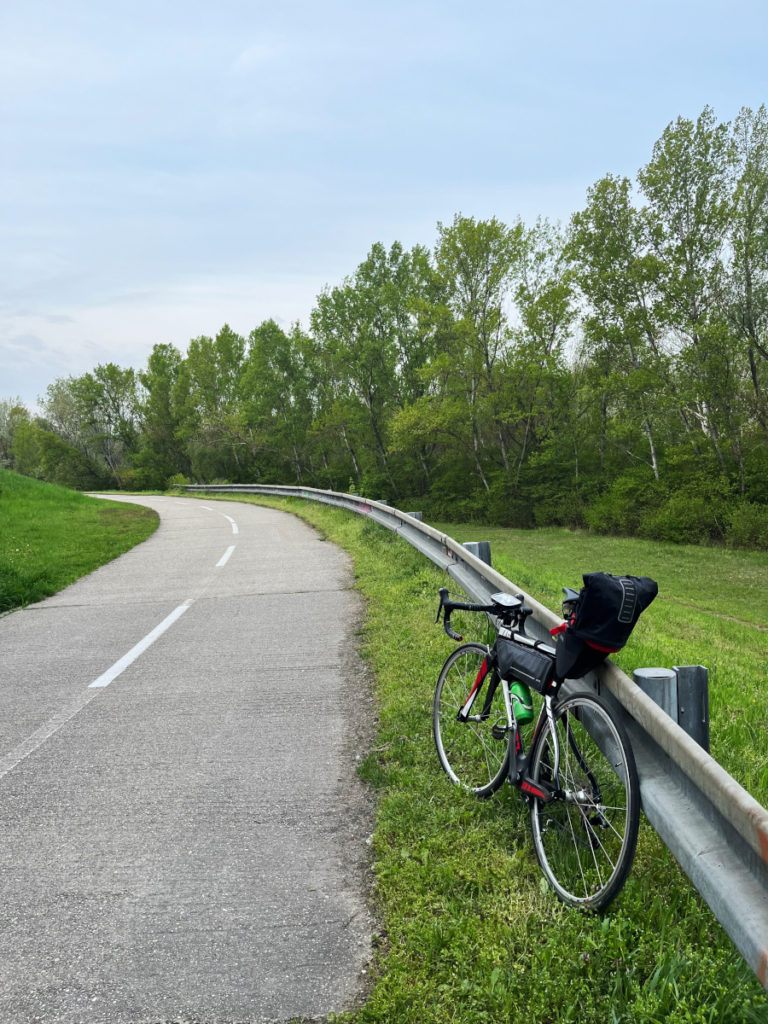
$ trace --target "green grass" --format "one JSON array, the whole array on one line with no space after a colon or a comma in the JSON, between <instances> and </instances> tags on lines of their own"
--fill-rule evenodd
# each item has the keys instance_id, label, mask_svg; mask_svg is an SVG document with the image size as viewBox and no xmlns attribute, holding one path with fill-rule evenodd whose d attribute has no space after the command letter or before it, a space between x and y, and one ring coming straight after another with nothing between
<instances>
[{"instance_id":1,"label":"green grass","mask_svg":"<svg viewBox=\"0 0 768 1024\"><path fill-rule=\"evenodd\" d=\"M524 1021L533 1024L745 1024L768 1021L768 997L652 829L644 822L634 869L622 893L603 919L562 909L544 885L534 856L526 812L516 794L507 789L485 803L454 790L440 772L431 737L431 702L436 676L452 645L434 622L438 589L447 578L404 542L366 519L320 505L287 500L266 503L300 514L353 555L358 587L367 598L367 617L360 636L361 651L374 672L379 735L360 772L380 795L374 842L375 902L381 921L381 934L368 1002L357 1012L338 1017L345 1024L505 1024ZM465 529L452 523L444 529L458 540L490 539L496 567L551 607L558 608L561 584L578 585L581 572L598 568L656 576L664 597L645 614L624 656L625 665L707 662L717 670L712 732L726 731L731 719L756 722L764 716L751 712L751 701L764 693L764 666L755 660L765 649L765 595L760 592L766 557L616 541L559 531L535 533ZM725 741L733 762L743 730ZM740 774L758 776L757 757ZM755 625L739 625L721 615L743 618ZM691 586L700 607L688 608Z\"/></svg>"},{"instance_id":2,"label":"green grass","mask_svg":"<svg viewBox=\"0 0 768 1024\"><path fill-rule=\"evenodd\" d=\"M146 508L91 498L83 494L21 476L10 471L0 470L0 613L40 600L56 592L75 580L128 550L149 536L158 526L157 514Z\"/></svg>"}]
</instances>

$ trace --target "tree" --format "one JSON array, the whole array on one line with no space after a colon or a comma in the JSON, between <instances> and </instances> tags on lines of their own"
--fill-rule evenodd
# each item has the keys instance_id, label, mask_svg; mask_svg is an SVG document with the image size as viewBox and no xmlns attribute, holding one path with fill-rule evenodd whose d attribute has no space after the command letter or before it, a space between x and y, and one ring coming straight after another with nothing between
<instances>
[{"instance_id":1,"label":"tree","mask_svg":"<svg viewBox=\"0 0 768 1024\"><path fill-rule=\"evenodd\" d=\"M557 400L563 373L563 349L570 336L576 314L574 302L574 278L570 254L561 230L545 220L539 220L534 227L523 232L514 296L520 325L510 333L511 343L504 361L504 385L500 392L501 403L495 418L505 419L512 429L514 442L518 450L514 479L516 485L529 452L547 432L560 404Z\"/></svg>"},{"instance_id":2,"label":"tree","mask_svg":"<svg viewBox=\"0 0 768 1024\"><path fill-rule=\"evenodd\" d=\"M732 262L725 300L730 322L745 345L753 394L753 410L764 436L768 433L768 413L765 381L768 359L768 112L763 104L756 112L744 107L736 118L732 135L736 165L736 184L734 189L731 232Z\"/></svg>"},{"instance_id":3,"label":"tree","mask_svg":"<svg viewBox=\"0 0 768 1024\"><path fill-rule=\"evenodd\" d=\"M0 468L14 468L14 439L19 425L30 420L30 415L20 398L0 399Z\"/></svg>"},{"instance_id":4,"label":"tree","mask_svg":"<svg viewBox=\"0 0 768 1024\"><path fill-rule=\"evenodd\" d=\"M133 459L136 486L164 488L169 478L175 474L187 475L190 471L190 463L179 436L181 415L178 405L178 383L183 360L180 352L171 344L156 344L148 359L146 368L138 373L138 379L143 389L138 406L140 421L140 440L139 449Z\"/></svg>"},{"instance_id":5,"label":"tree","mask_svg":"<svg viewBox=\"0 0 768 1024\"><path fill-rule=\"evenodd\" d=\"M102 476L105 469L117 486L121 486L132 456L137 449L139 436L137 380L135 372L132 368L123 369L112 363L96 366L93 372L78 377L60 378L47 389L44 407L48 419L56 432L73 448L81 452L93 466L95 475Z\"/></svg>"},{"instance_id":6,"label":"tree","mask_svg":"<svg viewBox=\"0 0 768 1024\"><path fill-rule=\"evenodd\" d=\"M722 472L728 476L726 445L729 441L742 481L741 418L737 391L733 387L739 375L738 356L732 345L720 302L724 280L724 244L728 235L733 154L728 125L717 124L713 111L707 106L695 122L682 118L669 125L655 145L651 161L638 173L639 185L648 202L649 245L658 260L659 274L657 280L663 303L659 308L680 346L675 387L690 417L703 432Z\"/></svg>"},{"instance_id":7,"label":"tree","mask_svg":"<svg viewBox=\"0 0 768 1024\"><path fill-rule=\"evenodd\" d=\"M288 336L274 320L268 320L252 331L248 338L249 349L240 382L243 428L252 456L261 476L270 480L292 479L301 484L310 470L307 437L313 417L313 396L315 368L313 341L296 325Z\"/></svg>"},{"instance_id":8,"label":"tree","mask_svg":"<svg viewBox=\"0 0 768 1024\"><path fill-rule=\"evenodd\" d=\"M584 349L599 372L598 396L602 404L601 446L605 449L609 406L626 422L638 426L647 446L647 459L656 480L660 477L658 450L657 423L663 410L660 401L669 372L669 361L664 348L665 323L660 319L658 281L661 271L658 256L648 251L646 218L632 206L631 185L628 179L606 176L589 189L587 207L573 217L570 244L577 266L577 279L588 305L583 318ZM634 448L631 436L622 438L632 446L624 453L635 459L644 459Z\"/></svg>"},{"instance_id":9,"label":"tree","mask_svg":"<svg viewBox=\"0 0 768 1024\"><path fill-rule=\"evenodd\" d=\"M418 396L422 385L419 373L429 354L432 325L425 311L435 285L425 250L418 248L408 253L397 241L388 251L379 242L373 246L367 258L341 286L323 291L311 316L312 329L319 346L319 356L326 380L322 414L331 418L353 463L358 485L389 488L400 494L388 447L388 426L393 413ZM353 445L349 425L358 418L356 408L363 410L367 436L359 436Z\"/></svg>"},{"instance_id":10,"label":"tree","mask_svg":"<svg viewBox=\"0 0 768 1024\"><path fill-rule=\"evenodd\" d=\"M185 360L179 368L172 390L172 397L179 414L178 436L183 441L193 476L203 479L239 480L249 470L249 458L245 441L241 435L240 383L245 353L245 340L225 324L214 339L202 335L190 342Z\"/></svg>"},{"instance_id":11,"label":"tree","mask_svg":"<svg viewBox=\"0 0 768 1024\"><path fill-rule=\"evenodd\" d=\"M438 239L435 249L436 267L446 293L446 303L454 318L453 339L439 363L438 372L448 387L457 388L463 399L471 446L471 457L477 477L485 491L490 490L484 453L489 450L483 436L490 430L504 470L509 471L508 434L495 397L499 387L498 364L509 338L507 312L515 274L522 255L523 227L520 222L510 229L495 218L485 222L457 215L450 226L438 225Z\"/></svg>"}]
</instances>

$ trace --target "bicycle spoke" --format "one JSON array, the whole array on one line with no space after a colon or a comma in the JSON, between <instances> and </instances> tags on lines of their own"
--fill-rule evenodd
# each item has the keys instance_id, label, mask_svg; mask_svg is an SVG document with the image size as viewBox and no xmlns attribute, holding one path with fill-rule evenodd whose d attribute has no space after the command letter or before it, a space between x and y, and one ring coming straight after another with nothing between
<instances>
[{"instance_id":1,"label":"bicycle spoke","mask_svg":"<svg viewBox=\"0 0 768 1024\"><path fill-rule=\"evenodd\" d=\"M488 652L483 645L470 643L456 649L443 666L436 690L433 708L433 733L440 763L452 781L473 791L479 796L488 796L500 786L507 776L509 733L493 729L500 722L506 723L502 686L494 683L489 673L477 682ZM469 718L458 717L477 683L477 690ZM494 686L496 691L485 714L489 688Z\"/></svg>"},{"instance_id":2,"label":"bicycle spoke","mask_svg":"<svg viewBox=\"0 0 768 1024\"><path fill-rule=\"evenodd\" d=\"M605 907L621 888L631 865L636 840L639 803L636 775L626 740L603 703L595 695L585 694L568 698L555 713L554 724L548 720L533 752L531 774L534 779L551 780L563 793L565 799L551 801L545 805L535 800L531 813L535 849L544 873L560 898L565 902L594 909ZM553 780L550 765L555 763L558 749L560 754L559 773Z\"/></svg>"}]
</instances>

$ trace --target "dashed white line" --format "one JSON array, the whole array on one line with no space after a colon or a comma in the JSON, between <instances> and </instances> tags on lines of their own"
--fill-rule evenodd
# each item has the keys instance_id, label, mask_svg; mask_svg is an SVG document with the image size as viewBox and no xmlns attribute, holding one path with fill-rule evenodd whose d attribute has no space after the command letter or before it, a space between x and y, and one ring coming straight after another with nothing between
<instances>
[{"instance_id":1,"label":"dashed white line","mask_svg":"<svg viewBox=\"0 0 768 1024\"><path fill-rule=\"evenodd\" d=\"M41 746L63 726L89 703L96 695L97 691L90 692L86 689L80 693L68 703L52 718L0 759L0 778L12 770L23 760Z\"/></svg>"},{"instance_id":2,"label":"dashed white line","mask_svg":"<svg viewBox=\"0 0 768 1024\"><path fill-rule=\"evenodd\" d=\"M221 559L216 563L216 567L223 567L227 562L235 549L235 545L231 545L225 552Z\"/></svg>"},{"instance_id":3,"label":"dashed white line","mask_svg":"<svg viewBox=\"0 0 768 1024\"><path fill-rule=\"evenodd\" d=\"M174 610L157 626L110 668L90 684L88 688L102 688L107 686L124 671L175 622L188 610L192 603L192 598L188 600Z\"/></svg>"},{"instance_id":4,"label":"dashed white line","mask_svg":"<svg viewBox=\"0 0 768 1024\"><path fill-rule=\"evenodd\" d=\"M233 518L223 513L221 513L231 524L233 534L237 535L239 531L238 530L238 526Z\"/></svg>"},{"instance_id":5,"label":"dashed white line","mask_svg":"<svg viewBox=\"0 0 768 1024\"><path fill-rule=\"evenodd\" d=\"M107 686L116 678L171 626L193 604L193 599L189 599L172 612L142 640L108 670L91 683L87 689L77 694L48 721L10 751L0 758L0 778L5 775L41 746L90 703L97 694L98 690Z\"/></svg>"}]
</instances>

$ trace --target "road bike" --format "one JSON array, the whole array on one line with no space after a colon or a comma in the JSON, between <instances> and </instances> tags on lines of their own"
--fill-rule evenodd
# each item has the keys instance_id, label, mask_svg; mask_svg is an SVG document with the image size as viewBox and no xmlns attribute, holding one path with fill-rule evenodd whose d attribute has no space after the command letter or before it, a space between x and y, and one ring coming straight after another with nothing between
<instances>
[{"instance_id":1,"label":"road bike","mask_svg":"<svg viewBox=\"0 0 768 1024\"><path fill-rule=\"evenodd\" d=\"M483 798L491 796L506 781L519 790L529 807L535 853L546 880L563 903L590 911L603 911L620 891L630 871L636 847L640 806L640 791L634 757L625 729L606 702L583 683L566 682L556 672L556 648L526 635L525 622L532 611L519 597L503 593L494 594L487 605L453 601L444 587L441 591L437 622L442 613L445 633L460 644L445 661L438 679L433 704L433 732L440 764L452 782ZM467 642L450 627L451 614L457 610L487 614L496 631L492 643ZM526 748L522 730L534 719L531 689L541 696L541 706ZM579 595L565 587L564 615L567 619ZM604 652L591 661L580 661L577 672L604 659Z\"/></svg>"}]
</instances>

